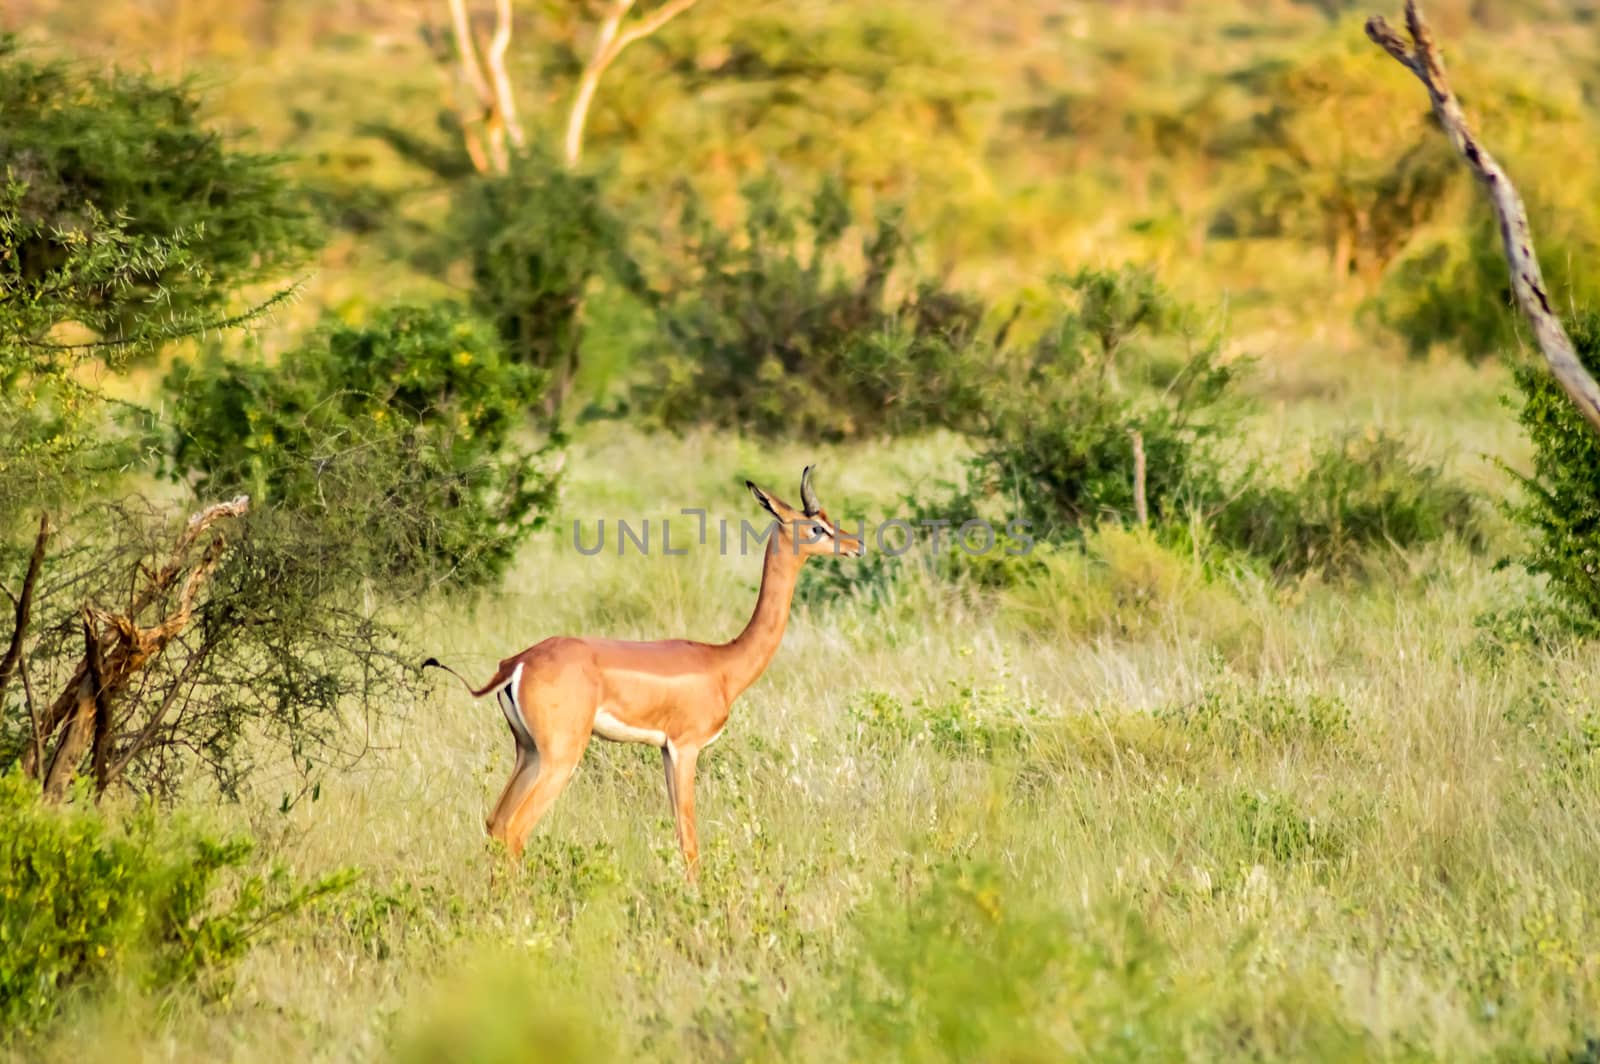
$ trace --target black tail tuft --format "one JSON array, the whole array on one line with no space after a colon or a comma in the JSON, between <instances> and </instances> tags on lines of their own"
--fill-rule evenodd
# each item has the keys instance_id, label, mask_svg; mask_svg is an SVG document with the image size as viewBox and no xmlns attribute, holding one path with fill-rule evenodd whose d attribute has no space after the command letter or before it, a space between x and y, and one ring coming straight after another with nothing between
<instances>
[{"instance_id":1,"label":"black tail tuft","mask_svg":"<svg viewBox=\"0 0 1600 1064\"><path fill-rule=\"evenodd\" d=\"M480 697L498 683L504 682L507 674L503 672L497 672L490 684L481 690L474 690L471 683L457 671L433 657L429 657L420 664L419 671L423 671L430 667L436 668L449 673L457 678L474 698Z\"/></svg>"}]
</instances>

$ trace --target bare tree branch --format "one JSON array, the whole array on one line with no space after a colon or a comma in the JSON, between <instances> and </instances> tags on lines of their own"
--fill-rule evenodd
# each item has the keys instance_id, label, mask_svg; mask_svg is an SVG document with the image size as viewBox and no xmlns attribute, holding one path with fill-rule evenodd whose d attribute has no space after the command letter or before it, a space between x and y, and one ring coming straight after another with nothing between
<instances>
[{"instance_id":1,"label":"bare tree branch","mask_svg":"<svg viewBox=\"0 0 1600 1064\"><path fill-rule=\"evenodd\" d=\"M1380 16L1370 17L1366 24L1366 35L1421 80L1429 94L1433 111L1459 153L1487 191L1498 221L1516 302L1531 325L1539 348L1555 378L1596 432L1600 434L1600 387L1582 364L1549 298L1532 242L1525 206L1506 173L1475 137L1449 83L1441 57L1416 0L1406 0L1405 18L1410 44Z\"/></svg>"},{"instance_id":2,"label":"bare tree branch","mask_svg":"<svg viewBox=\"0 0 1600 1064\"><path fill-rule=\"evenodd\" d=\"M570 111L564 143L564 156L567 167L575 166L581 156L583 137L589 111L605 70L616 57L616 52L612 50L623 20L632 6L634 0L615 0L598 30L592 55L582 72Z\"/></svg>"},{"instance_id":3,"label":"bare tree branch","mask_svg":"<svg viewBox=\"0 0 1600 1064\"><path fill-rule=\"evenodd\" d=\"M43 794L48 801L59 801L65 794L68 786L77 772L85 751L89 746L94 719L98 685L87 664L80 669L75 682L67 691L70 712L65 732L55 748L44 776Z\"/></svg>"},{"instance_id":4,"label":"bare tree branch","mask_svg":"<svg viewBox=\"0 0 1600 1064\"><path fill-rule=\"evenodd\" d=\"M1147 462L1143 436L1140 430L1134 429L1130 432L1134 465L1133 485L1135 517L1137 523L1142 529L1148 525L1147 478Z\"/></svg>"},{"instance_id":5,"label":"bare tree branch","mask_svg":"<svg viewBox=\"0 0 1600 1064\"><path fill-rule=\"evenodd\" d=\"M504 144L504 124L497 105L496 85L492 85L478 54L464 0L448 0L461 80L466 90L458 112L466 149L475 169L481 173L505 173L508 167ZM505 9L504 26L498 26L492 48L499 47L498 61L504 73L504 52L509 43L510 29L508 0L500 0Z\"/></svg>"},{"instance_id":6,"label":"bare tree branch","mask_svg":"<svg viewBox=\"0 0 1600 1064\"><path fill-rule=\"evenodd\" d=\"M470 18L466 9L465 0L447 0L450 9L457 52L461 63L463 78L476 97L486 104L492 99L491 89L481 70L470 26Z\"/></svg>"},{"instance_id":7,"label":"bare tree branch","mask_svg":"<svg viewBox=\"0 0 1600 1064\"><path fill-rule=\"evenodd\" d=\"M27 662L25 658L21 660L19 670L23 685L24 693L31 731L31 743L28 753L32 755L35 764L43 764L43 752L41 728Z\"/></svg>"},{"instance_id":8,"label":"bare tree branch","mask_svg":"<svg viewBox=\"0 0 1600 1064\"><path fill-rule=\"evenodd\" d=\"M504 174L509 170L510 156L506 142L518 150L525 146L525 135L518 118L506 58L513 30L512 0L496 0L496 27L486 47L475 44L467 0L447 0L459 69L457 111L469 157L478 173ZM630 26L624 25L637 0L612 0L597 30L591 56L581 72L568 117L563 146L566 166L575 166L581 157L586 124L604 72L628 46L654 34L691 7L698 0L668 0ZM448 63L441 51L438 58Z\"/></svg>"},{"instance_id":9,"label":"bare tree branch","mask_svg":"<svg viewBox=\"0 0 1600 1064\"><path fill-rule=\"evenodd\" d=\"M486 54L486 64L493 89L495 106L505 134L513 146L520 149L524 146L524 135L517 117L512 87L505 63L505 57L511 40L512 24L511 0L496 0L496 29Z\"/></svg>"},{"instance_id":10,"label":"bare tree branch","mask_svg":"<svg viewBox=\"0 0 1600 1064\"><path fill-rule=\"evenodd\" d=\"M697 0L670 0L626 30L622 29L623 22L634 6L634 0L614 0L597 33L593 52L581 75L569 116L564 145L565 162L570 167L575 166L581 157L585 127L592 104L605 71L628 46L657 32L676 17L693 7Z\"/></svg>"},{"instance_id":11,"label":"bare tree branch","mask_svg":"<svg viewBox=\"0 0 1600 1064\"><path fill-rule=\"evenodd\" d=\"M175 682L170 685L162 702L152 714L139 733L128 745L118 760L107 772L107 785L118 780L141 751L155 738L166 716L181 694L187 696L193 689L189 682L207 657L208 649L204 647L191 655Z\"/></svg>"},{"instance_id":12,"label":"bare tree branch","mask_svg":"<svg viewBox=\"0 0 1600 1064\"><path fill-rule=\"evenodd\" d=\"M50 531L47 514L41 514L39 529L20 592L15 598L14 627L10 642L5 654L0 660L0 699L3 699L5 690L22 657L22 649L30 617L34 591L43 562Z\"/></svg>"},{"instance_id":13,"label":"bare tree branch","mask_svg":"<svg viewBox=\"0 0 1600 1064\"><path fill-rule=\"evenodd\" d=\"M694 6L697 0L670 0L635 26L620 36L616 44L616 51L619 52L638 40L652 35L678 16Z\"/></svg>"}]
</instances>

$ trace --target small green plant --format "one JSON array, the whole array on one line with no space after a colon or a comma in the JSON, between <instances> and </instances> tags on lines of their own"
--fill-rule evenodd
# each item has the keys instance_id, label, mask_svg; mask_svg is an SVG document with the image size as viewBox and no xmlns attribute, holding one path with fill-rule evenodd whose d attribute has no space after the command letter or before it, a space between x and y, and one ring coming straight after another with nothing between
<instances>
[{"instance_id":1,"label":"small green plant","mask_svg":"<svg viewBox=\"0 0 1600 1064\"><path fill-rule=\"evenodd\" d=\"M0 1023L9 1035L32 1032L61 1014L74 995L122 978L135 978L151 989L172 990L198 980L220 978L271 925L350 885L354 874L343 871L307 885L295 883L283 869L251 870L252 845L247 839L221 839L185 822L164 819L149 805L122 822L88 804L65 807L45 805L36 786L14 771L0 776Z\"/></svg>"},{"instance_id":2,"label":"small green plant","mask_svg":"<svg viewBox=\"0 0 1600 1064\"><path fill-rule=\"evenodd\" d=\"M1181 323L1183 310L1152 270L1125 265L1115 269L1085 268L1058 280L1057 287L1068 294L1076 312L1072 322L1095 340L1101 359L1114 360L1127 341L1142 335L1162 335L1170 332Z\"/></svg>"},{"instance_id":3,"label":"small green plant","mask_svg":"<svg viewBox=\"0 0 1600 1064\"><path fill-rule=\"evenodd\" d=\"M857 742L867 747L888 751L923 742L947 757L990 760L1003 755L1025 753L1033 746L1032 719L1037 711L1029 706L1018 707L1006 687L978 688L953 684L943 697L917 697L909 705L889 694L869 691L858 695L846 708L846 719Z\"/></svg>"},{"instance_id":4,"label":"small green plant","mask_svg":"<svg viewBox=\"0 0 1600 1064\"><path fill-rule=\"evenodd\" d=\"M1404 550L1454 534L1474 547L1482 547L1481 519L1474 496L1435 463L1414 457L1415 447L1402 436L1370 430L1363 434L1350 433L1316 450L1305 473L1284 485L1251 480L1219 509L1211 527L1215 541L1259 558L1279 576L1321 570L1335 575L1355 571L1372 548L1386 546Z\"/></svg>"},{"instance_id":5,"label":"small green plant","mask_svg":"<svg viewBox=\"0 0 1600 1064\"><path fill-rule=\"evenodd\" d=\"M347 935L371 958L381 961L396 956L410 943L418 939L431 944L445 937L451 922L463 917L463 903L459 897L446 894L431 884L419 885L412 881L396 878L386 888L365 884L347 893L331 912L339 933Z\"/></svg>"},{"instance_id":6,"label":"small green plant","mask_svg":"<svg viewBox=\"0 0 1600 1064\"><path fill-rule=\"evenodd\" d=\"M1585 695L1575 693L1559 683L1542 679L1503 711L1503 718L1532 741L1533 753L1541 772L1559 795L1586 781L1600 781L1600 713Z\"/></svg>"},{"instance_id":7,"label":"small green plant","mask_svg":"<svg viewBox=\"0 0 1600 1064\"><path fill-rule=\"evenodd\" d=\"M1216 685L1197 698L1157 710L1156 719L1172 724L1194 738L1202 738L1227 748L1231 754L1260 754L1290 747L1338 749L1351 739L1353 728L1349 709L1339 697L1300 691L1282 683L1259 691L1248 690L1235 682Z\"/></svg>"},{"instance_id":8,"label":"small green plant","mask_svg":"<svg viewBox=\"0 0 1600 1064\"><path fill-rule=\"evenodd\" d=\"M507 359L486 325L453 304L388 308L363 327L332 323L274 365L225 359L216 354L197 364L179 363L165 381L175 407L170 439L171 471L192 478L201 493L249 492L260 502L349 532L348 548L363 550L367 572L392 578L478 583L502 572L522 538L544 521L555 493L556 477L543 467L560 438L534 450L518 445L527 410L543 394L544 376Z\"/></svg>"},{"instance_id":9,"label":"small green plant","mask_svg":"<svg viewBox=\"0 0 1600 1064\"><path fill-rule=\"evenodd\" d=\"M1521 500L1508 507L1512 517L1529 530L1533 540L1530 551L1521 560L1529 571L1547 576L1554 595L1582 619L1600 622L1600 439L1542 364L1522 363L1514 369L1514 379L1523 399L1519 419L1534 447L1534 469L1530 476L1517 475L1523 490ZM1600 313L1587 309L1568 324L1577 355L1592 374L1600 368Z\"/></svg>"},{"instance_id":10,"label":"small green plant","mask_svg":"<svg viewBox=\"0 0 1600 1064\"><path fill-rule=\"evenodd\" d=\"M1281 793L1241 789L1234 797L1232 830L1236 832L1249 859L1253 861L1271 860L1285 863L1337 859L1345 850L1345 841L1326 820L1307 813L1292 797Z\"/></svg>"}]
</instances>

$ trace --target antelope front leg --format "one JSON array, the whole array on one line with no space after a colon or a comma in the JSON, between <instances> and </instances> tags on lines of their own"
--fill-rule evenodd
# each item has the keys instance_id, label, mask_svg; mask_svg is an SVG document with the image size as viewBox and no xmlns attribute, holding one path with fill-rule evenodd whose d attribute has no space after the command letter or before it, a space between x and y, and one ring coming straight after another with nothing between
<instances>
[{"instance_id":1,"label":"antelope front leg","mask_svg":"<svg viewBox=\"0 0 1600 1064\"><path fill-rule=\"evenodd\" d=\"M691 884L697 882L698 862L698 849L694 801L694 780L699 748L676 747L670 745L664 749L669 785L669 794L674 806L678 842L685 861L687 879Z\"/></svg>"},{"instance_id":2,"label":"antelope front leg","mask_svg":"<svg viewBox=\"0 0 1600 1064\"><path fill-rule=\"evenodd\" d=\"M661 747L661 752L669 805L673 812L676 822L676 813L677 805L676 788L674 776L674 765L670 745Z\"/></svg>"}]
</instances>

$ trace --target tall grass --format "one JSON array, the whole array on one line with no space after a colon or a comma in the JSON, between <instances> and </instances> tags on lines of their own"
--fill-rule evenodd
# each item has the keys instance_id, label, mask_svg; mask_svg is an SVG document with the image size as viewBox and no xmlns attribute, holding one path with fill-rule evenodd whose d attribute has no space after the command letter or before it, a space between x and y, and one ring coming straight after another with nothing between
<instances>
[{"instance_id":1,"label":"tall grass","mask_svg":"<svg viewBox=\"0 0 1600 1064\"><path fill-rule=\"evenodd\" d=\"M960 590L913 574L884 599L813 597L797 609L781 652L701 764L702 885L684 886L657 757L648 749L597 744L515 868L485 840L480 821L510 766L511 744L499 714L449 685L382 720L367 760L282 814L269 777L252 800L222 813L251 823L269 853L308 875L355 863L364 879L319 915L297 918L243 960L228 1002L180 997L156 1011L134 997L108 997L13 1056L61 1061L96 1051L137 1059L253 1058L501 1061L611 1059L1567 1059L1600 1031L1600 718L1591 699L1600 664L1583 644L1506 640L1474 618L1536 594L1537 586L1452 540L1385 562L1388 579L1271 581L1255 570L1211 571L1204 559L1131 536L1101 552L1107 564L1057 573L1047 603ZM429 650L475 677L501 657L551 633L726 638L754 603L759 562L696 544L682 505L706 505L712 519L749 517L744 476L783 491L806 460L819 460L822 498L888 507L918 482L954 469L959 445L948 439L835 448L763 447L704 434L670 442L594 425L578 438L559 520L523 552L502 589L472 606L440 605L408 619ZM571 524L674 517L683 557L576 553ZM1493 375L1468 378L1467 395L1426 398L1420 368L1398 370L1422 427L1467 435L1444 411L1478 409L1479 438L1503 438L1502 414L1476 394L1504 383ZM1320 403L1312 417L1333 425L1371 417L1390 380ZM1297 411L1256 428L1267 439L1308 415Z\"/></svg>"}]
</instances>

